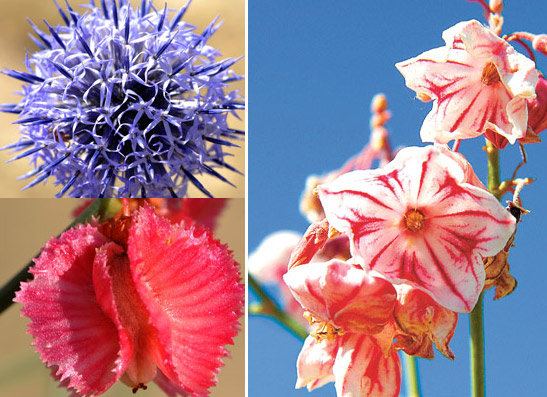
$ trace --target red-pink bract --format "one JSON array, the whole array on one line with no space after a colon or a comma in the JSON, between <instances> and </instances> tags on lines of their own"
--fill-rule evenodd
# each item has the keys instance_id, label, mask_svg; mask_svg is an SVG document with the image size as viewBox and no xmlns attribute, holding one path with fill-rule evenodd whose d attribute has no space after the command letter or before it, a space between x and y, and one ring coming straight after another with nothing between
<instances>
[{"instance_id":1,"label":"red-pink bract","mask_svg":"<svg viewBox=\"0 0 547 397\"><path fill-rule=\"evenodd\" d=\"M224 346L231 343L238 330L238 321L243 309L243 287L240 283L238 267L227 247L214 240L210 232L188 221L175 225L155 215L149 206L133 212L127 244L110 241L93 225L81 225L48 242L31 270L35 279L24 283L15 300L23 304L23 314L30 319L29 332L34 338L34 344L47 366L58 367L56 378L65 386L83 396L101 394L119 379L136 389L154 379L169 395L184 394L199 396L208 394L208 389L216 383L216 375L227 352Z\"/></svg>"}]
</instances>

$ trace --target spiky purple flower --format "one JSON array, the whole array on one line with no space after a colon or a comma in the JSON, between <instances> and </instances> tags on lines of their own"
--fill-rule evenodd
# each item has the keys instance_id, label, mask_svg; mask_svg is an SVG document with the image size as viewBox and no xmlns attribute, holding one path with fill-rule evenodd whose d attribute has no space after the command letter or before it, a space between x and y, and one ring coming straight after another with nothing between
<instances>
[{"instance_id":1,"label":"spiky purple flower","mask_svg":"<svg viewBox=\"0 0 547 397\"><path fill-rule=\"evenodd\" d=\"M245 107L243 100L236 91L224 92L229 83L242 78L229 69L238 59L219 59L220 53L206 43L220 25L216 19L199 34L182 19L190 1L171 18L167 6L161 10L154 9L150 0L143 0L139 9L133 10L127 0L102 0L99 6L93 0L83 16L75 12L67 2L67 11L55 4L67 26L53 27L46 23L47 31L42 31L30 22L37 36L33 39L41 49L26 60L27 72L4 70L5 74L25 82L20 103L3 105L1 110L18 114L22 137L19 141L3 148L21 151L13 160L29 157L35 168L22 177L34 178L27 188L53 177L62 187L57 196L90 197L158 197L186 195L188 182L192 183L207 196L212 196L198 179L199 174L208 174L230 184L217 170L224 167L233 172L239 172L225 162L225 147L236 146L230 139L241 139L243 132L227 127L227 115Z\"/></svg>"}]
</instances>

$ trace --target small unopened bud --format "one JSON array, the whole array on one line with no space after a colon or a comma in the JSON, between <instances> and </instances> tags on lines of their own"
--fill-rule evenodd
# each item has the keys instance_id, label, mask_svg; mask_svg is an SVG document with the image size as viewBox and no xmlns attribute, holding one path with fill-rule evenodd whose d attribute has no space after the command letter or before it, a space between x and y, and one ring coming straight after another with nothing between
<instances>
[{"instance_id":1,"label":"small unopened bud","mask_svg":"<svg viewBox=\"0 0 547 397\"><path fill-rule=\"evenodd\" d=\"M371 112L374 113L380 113L386 110L388 105L387 100L384 94L376 94L373 98L371 104Z\"/></svg>"},{"instance_id":2,"label":"small unopened bud","mask_svg":"<svg viewBox=\"0 0 547 397\"><path fill-rule=\"evenodd\" d=\"M535 50L547 55L547 35L545 34L541 34L535 36L532 42L532 45Z\"/></svg>"},{"instance_id":3,"label":"small unopened bud","mask_svg":"<svg viewBox=\"0 0 547 397\"><path fill-rule=\"evenodd\" d=\"M489 3L489 7L492 13L500 14L502 12L503 8L503 0L490 0Z\"/></svg>"},{"instance_id":4,"label":"small unopened bud","mask_svg":"<svg viewBox=\"0 0 547 397\"><path fill-rule=\"evenodd\" d=\"M423 102L428 102L432 100L432 98L428 95L424 93L418 93L417 92L416 97Z\"/></svg>"}]
</instances>

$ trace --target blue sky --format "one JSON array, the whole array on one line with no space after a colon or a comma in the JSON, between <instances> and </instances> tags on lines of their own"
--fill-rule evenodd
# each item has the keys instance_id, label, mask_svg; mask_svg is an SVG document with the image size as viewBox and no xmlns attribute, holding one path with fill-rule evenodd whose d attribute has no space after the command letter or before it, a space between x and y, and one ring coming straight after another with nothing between
<instances>
[{"instance_id":1,"label":"blue sky","mask_svg":"<svg viewBox=\"0 0 547 397\"><path fill-rule=\"evenodd\" d=\"M298 203L307 175L320 174L339 167L368 141L369 105L373 95L381 91L387 95L393 119L387 124L393 146L422 145L419 139L419 128L432 105L418 102L393 64L442 45L442 31L458 22L471 19L483 20L482 9L478 4L459 0L448 1L428 0L383 2L309 0L264 2L250 0L249 5L248 26L249 132L248 194L249 250L255 249L263 238L276 230L289 229L303 232L309 223L298 212ZM518 176L539 178L536 182L524 190L522 197L526 208L532 211L519 226L519 232L510 256L511 272L518 280L517 290L510 296L494 303L492 290L485 297L486 359L486 382L488 396L545 395L543 372L547 371L546 357L547 349L542 341L547 331L547 306L545 302L544 283L547 278L547 262L542 251L547 242L545 198L547 194L547 179L545 175L547 147L543 144L527 145L529 163L521 169ZM302 343L271 320L252 316L249 320L249 393L253 396L305 396L307 391L293 389L296 378L295 362ZM439 353L434 361L418 360L424 396L460 396L469 394L468 315L461 315L456 333L451 345L457 359L452 363ZM519 31L547 33L547 2L506 1L504 33ZM469 159L481 180L486 181L486 165L482 138L463 142L459 150ZM520 157L518 147L509 147L501 153L502 178L509 178ZM311 396L334 396L334 388L330 385L314 391ZM539 55L538 67L547 71L547 58ZM517 50L524 53L523 49L515 44Z\"/></svg>"}]
</instances>

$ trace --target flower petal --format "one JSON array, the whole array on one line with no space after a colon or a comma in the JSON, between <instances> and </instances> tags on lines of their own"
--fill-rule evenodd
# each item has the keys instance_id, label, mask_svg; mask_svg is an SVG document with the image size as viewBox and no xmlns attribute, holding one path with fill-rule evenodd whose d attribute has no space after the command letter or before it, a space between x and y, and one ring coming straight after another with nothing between
<instances>
[{"instance_id":1,"label":"flower petal","mask_svg":"<svg viewBox=\"0 0 547 397\"><path fill-rule=\"evenodd\" d=\"M222 364L221 360L227 353L224 345L231 344L238 329L238 321L243 309L243 287L239 282L238 266L225 246L213 239L209 231L189 224L171 225L167 220L157 217L151 208L143 207L134 216L128 243L128 253L135 286L150 315L150 322L157 331L160 347L156 361L163 374L184 390L196 394L207 394L207 389L216 382L216 374Z\"/></svg>"},{"instance_id":2,"label":"flower petal","mask_svg":"<svg viewBox=\"0 0 547 397\"><path fill-rule=\"evenodd\" d=\"M30 271L34 274L34 279L22 285L14 300L23 304L22 314L30 319L29 332L34 338L34 344L39 352L43 361L49 366L58 366L57 376L68 388L72 388L82 395L90 395L101 394L111 386L123 373L126 357L120 350L120 346L117 327L103 311L97 300L92 279L95 250L106 243L106 239L92 226L87 225L68 230L58 238L51 239L46 245Z\"/></svg>"},{"instance_id":3,"label":"flower petal","mask_svg":"<svg viewBox=\"0 0 547 397\"><path fill-rule=\"evenodd\" d=\"M536 91L537 97L533 99L528 99L528 110L529 114L528 121L529 127L533 129L534 133L538 134L547 128L547 79L543 76L539 76L535 91Z\"/></svg>"},{"instance_id":4,"label":"flower petal","mask_svg":"<svg viewBox=\"0 0 547 397\"><path fill-rule=\"evenodd\" d=\"M154 382L159 386L166 395L170 397L174 397L178 395L185 396L191 396L187 393L175 383L167 377L158 369Z\"/></svg>"},{"instance_id":5,"label":"flower petal","mask_svg":"<svg viewBox=\"0 0 547 397\"><path fill-rule=\"evenodd\" d=\"M393 348L386 358L372 336L353 334L344 335L333 367L337 397L374 396L380 397L398 396L401 384L401 365L397 353Z\"/></svg>"},{"instance_id":6,"label":"flower petal","mask_svg":"<svg viewBox=\"0 0 547 397\"><path fill-rule=\"evenodd\" d=\"M287 271L287 267L291 253L301 238L302 234L292 231L279 231L269 235L263 240L255 251L250 254L248 261L248 271L259 280L263 282L269 282L278 284L282 284L282 277Z\"/></svg>"},{"instance_id":7,"label":"flower petal","mask_svg":"<svg viewBox=\"0 0 547 397\"><path fill-rule=\"evenodd\" d=\"M427 346L430 346L430 341L435 343L439 351L448 358L454 360L454 355L448 345L454 334L456 328L458 316L456 313L444 308L436 303L430 296L419 290L404 284L396 287L398 294L398 302L394 311L394 316L398 325L404 332L413 336L413 339ZM407 353L415 355L415 354L405 349Z\"/></svg>"},{"instance_id":8,"label":"flower petal","mask_svg":"<svg viewBox=\"0 0 547 397\"><path fill-rule=\"evenodd\" d=\"M338 339L317 341L314 337L308 336L305 341L297 361L297 368L298 378L295 388L298 389L306 386L309 392L324 385L330 382L334 382L334 377L332 370L339 344Z\"/></svg>"},{"instance_id":9,"label":"flower petal","mask_svg":"<svg viewBox=\"0 0 547 397\"><path fill-rule=\"evenodd\" d=\"M363 270L340 260L334 259L325 263L315 263L299 266L292 269L285 275L284 279L294 296L306 310L310 311L317 319L331 322L336 326L347 332L376 333L380 332L391 316L395 302L396 292L391 284L382 279L370 276Z\"/></svg>"},{"instance_id":10,"label":"flower petal","mask_svg":"<svg viewBox=\"0 0 547 397\"><path fill-rule=\"evenodd\" d=\"M123 248L114 242L109 242L98 249L95 256L93 272L93 281L97 297L100 305L103 310L116 325L118 330L124 365L122 381L132 388L137 387L142 384L146 384L156 377L157 368L153 353L157 348L158 343L156 334L149 324L148 315L136 291L129 269L129 260Z\"/></svg>"},{"instance_id":11,"label":"flower petal","mask_svg":"<svg viewBox=\"0 0 547 397\"><path fill-rule=\"evenodd\" d=\"M163 199L160 208L158 208L158 214L167 218L173 223L178 223L182 221L187 217L191 218L198 224L211 229L214 229L217 219L227 205L227 199L218 198L212 199L188 198L182 199Z\"/></svg>"}]
</instances>

